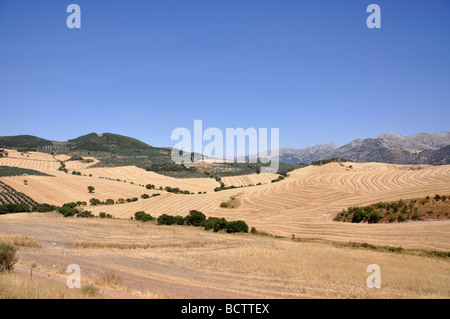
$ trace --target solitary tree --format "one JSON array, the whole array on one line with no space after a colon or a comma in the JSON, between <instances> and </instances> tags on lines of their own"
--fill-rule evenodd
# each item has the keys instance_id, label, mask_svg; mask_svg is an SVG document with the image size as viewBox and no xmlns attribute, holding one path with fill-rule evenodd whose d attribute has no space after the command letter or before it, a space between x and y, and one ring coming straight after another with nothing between
<instances>
[{"instance_id":1,"label":"solitary tree","mask_svg":"<svg viewBox=\"0 0 450 319\"><path fill-rule=\"evenodd\" d=\"M88 186L87 188L88 188L89 193L91 193L96 189L92 186Z\"/></svg>"}]
</instances>

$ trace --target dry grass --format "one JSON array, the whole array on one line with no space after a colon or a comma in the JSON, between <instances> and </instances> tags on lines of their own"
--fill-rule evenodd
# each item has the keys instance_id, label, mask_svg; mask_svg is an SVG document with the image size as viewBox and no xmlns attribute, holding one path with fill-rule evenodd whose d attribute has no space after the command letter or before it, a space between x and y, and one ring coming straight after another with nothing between
<instances>
[{"instance_id":1,"label":"dry grass","mask_svg":"<svg viewBox=\"0 0 450 319\"><path fill-rule=\"evenodd\" d=\"M29 236L11 235L0 235L0 242L4 242L9 244L13 244L17 246L35 248L42 248L42 246L39 242L39 241L33 238L27 237Z\"/></svg>"},{"instance_id":2,"label":"dry grass","mask_svg":"<svg viewBox=\"0 0 450 319\"><path fill-rule=\"evenodd\" d=\"M79 289L71 289L40 278L34 278L30 279L26 274L22 274L11 272L0 273L0 299L78 299L101 298L99 295L92 296L85 294Z\"/></svg>"},{"instance_id":3,"label":"dry grass","mask_svg":"<svg viewBox=\"0 0 450 319\"><path fill-rule=\"evenodd\" d=\"M92 249L116 249L123 250L146 249L171 248L182 248L186 249L198 247L204 247L214 245L217 243L206 242L204 241L189 241L185 242L165 242L156 244L144 243L146 244L128 243L117 243L119 242L111 243L102 243L90 242L76 243L73 248Z\"/></svg>"},{"instance_id":4,"label":"dry grass","mask_svg":"<svg viewBox=\"0 0 450 319\"><path fill-rule=\"evenodd\" d=\"M16 233L26 232L35 237L50 242L56 242L63 237L68 244L64 250L58 250L51 246L42 251L29 249L22 252L20 257L25 265L33 261L41 266L57 264L52 271L59 271L64 277L66 265L75 262L83 269L83 275L98 286L104 286L131 293L137 297L152 298L223 298L239 298L240 294L256 298L300 298L305 297L324 298L450 298L450 259L430 257L425 254L392 253L387 251L347 247L324 241L280 239L249 234L232 234L208 232L195 227L177 226L158 226L153 223L140 223L128 220L87 220L54 218L49 214L13 215L1 217L0 232L3 227ZM369 264L377 264L381 267L382 289L367 289L366 284L367 274L366 269ZM72 248L80 238L92 240L78 244L76 249ZM42 232L41 229L52 229L52 232ZM146 249L136 248L145 245Z\"/></svg>"},{"instance_id":5,"label":"dry grass","mask_svg":"<svg viewBox=\"0 0 450 319\"><path fill-rule=\"evenodd\" d=\"M114 288L118 288L122 283L122 278L118 275L111 271L106 271L101 273L94 278L92 282L96 285L97 285Z\"/></svg>"},{"instance_id":6,"label":"dry grass","mask_svg":"<svg viewBox=\"0 0 450 319\"><path fill-rule=\"evenodd\" d=\"M116 290L114 291L119 291L134 295L138 298L149 299L167 299L168 296L158 292L154 292L146 290L143 291L135 290L123 285L123 281L122 277L111 270L107 270L93 277L93 278L88 281L92 283L96 286L103 287Z\"/></svg>"},{"instance_id":7,"label":"dry grass","mask_svg":"<svg viewBox=\"0 0 450 319\"><path fill-rule=\"evenodd\" d=\"M242 279L241 285L253 285L258 281L262 286L267 285L277 289L290 291L297 296L347 298L450 298L450 265L448 261L410 256L400 256L393 254L343 248L338 249L331 246L317 244L299 243L288 243L279 241L263 245L259 244L253 244L224 251L180 251L170 256L166 254L164 257L202 271L225 277L229 274L239 275ZM382 282L382 290L370 290L364 285L368 275L366 269L369 264L377 264L381 266ZM277 287L280 283L284 288Z\"/></svg>"}]
</instances>

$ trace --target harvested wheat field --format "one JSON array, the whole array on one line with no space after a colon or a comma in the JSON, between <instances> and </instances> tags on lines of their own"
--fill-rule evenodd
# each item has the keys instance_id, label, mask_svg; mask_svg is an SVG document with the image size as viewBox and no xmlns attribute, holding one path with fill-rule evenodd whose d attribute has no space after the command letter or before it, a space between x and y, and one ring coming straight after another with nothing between
<instances>
[{"instance_id":1,"label":"harvested wheat field","mask_svg":"<svg viewBox=\"0 0 450 319\"><path fill-rule=\"evenodd\" d=\"M92 198L96 198L102 201L108 199L112 199L115 201L120 198L128 198L139 197L144 193L153 194L155 191L148 190L140 186L122 182L112 181L97 178L81 176L56 172L55 177L39 176L27 176L27 185L23 184L24 177L2 177L1 180L18 191L26 194L38 202L56 205L61 205L68 202L76 201L84 201L88 202ZM96 190L91 193L88 192L87 186L93 186Z\"/></svg>"},{"instance_id":2,"label":"harvested wheat field","mask_svg":"<svg viewBox=\"0 0 450 319\"><path fill-rule=\"evenodd\" d=\"M245 220L250 226L273 235L302 238L319 238L336 241L345 241L366 242L378 245L400 246L407 248L450 250L450 220L427 222L429 221L385 224L345 224L332 221L336 214L343 209L353 205L363 205L384 201L413 198L441 193L450 193L450 166L427 167L412 170L410 166L404 166L374 163L362 164L353 163L353 169L349 170L338 164L333 163L321 167L311 166L291 172L289 177L282 181L258 186L226 190L218 192L199 195L181 195L169 194L165 197L153 198L128 204L124 206L98 207L92 208L93 212L105 211L117 217L126 218L132 217L136 211L144 211L154 216L165 214L186 216L190 209L200 210L208 216L224 217L228 220ZM221 202L239 194L241 205L235 209L220 208Z\"/></svg>"},{"instance_id":3,"label":"harvested wheat field","mask_svg":"<svg viewBox=\"0 0 450 319\"><path fill-rule=\"evenodd\" d=\"M22 155L12 153L14 158L0 158L0 164L36 169L51 174L56 177L27 176L28 185L24 185L22 177L1 177L2 181L39 202L59 205L73 201L88 201L92 196L101 200L138 197L138 201L120 205L88 207L95 214L105 212L119 218L130 218L138 211L144 211L156 217L165 214L186 216L191 209L200 210L208 216L223 217L229 220L244 220L252 227L272 235L301 238L320 238L334 241L347 242L351 241L408 248L430 249L450 251L450 221L427 221L385 224L355 224L334 222L333 218L343 209L353 205L365 205L378 202L421 197L428 195L450 193L450 166L426 166L396 165L376 163L352 163L352 168L344 164L332 163L322 166L310 166L290 172L288 177L281 181L255 186L225 190L217 192L211 191L219 184L212 178L188 179L177 179L146 171L135 167L93 168L81 169L82 174L91 176L78 176L57 171L59 163L48 154L31 153L30 158L15 158ZM145 189L145 184L176 187L187 190L196 194L174 194L163 191ZM264 180L264 175L223 178L230 184ZM238 194L242 205L234 209L220 208L221 203ZM139 198L143 194L161 193L161 196L144 199ZM89 185L96 189L92 194L87 191Z\"/></svg>"},{"instance_id":4,"label":"harvested wheat field","mask_svg":"<svg viewBox=\"0 0 450 319\"><path fill-rule=\"evenodd\" d=\"M54 159L51 155L39 152L31 152L23 153L13 150L8 149L9 156L7 157L0 158L0 165L18 167L37 170L42 172L51 174L56 171L60 165L58 161Z\"/></svg>"},{"instance_id":5,"label":"harvested wheat field","mask_svg":"<svg viewBox=\"0 0 450 319\"><path fill-rule=\"evenodd\" d=\"M324 297L353 298L449 298L450 265L447 259L428 255L431 251L450 252L450 220L422 221L385 224L352 224L332 221L337 213L350 206L444 194L450 194L450 166L419 166L370 163L348 165L333 163L321 166L310 166L293 171L283 180L272 183L276 176L252 175L224 178L228 185L259 185L213 192L219 184L213 179L175 179L134 167L90 168L90 164L77 163L81 176L58 171L59 162L51 156L37 153L24 158L20 153L0 160L0 164L38 170L54 176L26 176L27 184L23 176L1 177L1 181L39 202L59 205L73 201L87 201L93 197L101 200L137 197L137 201L123 204L87 206L96 216L103 211L118 219L101 219L65 218L56 213L9 214L0 216L0 238L18 244L21 267L33 262L39 265L38 270L45 274L64 277L67 265L75 263L81 266L84 280L138 298L320 298ZM140 223L129 219L140 210L157 217L163 214L186 216L193 209L201 211L207 216L223 217L229 220L243 220L260 232L283 238L249 234L214 233L200 228L184 226L157 226L155 222ZM366 266L377 263L382 269L383 289L371 290L366 287ZM196 194L177 194L145 188L146 184L176 187ZM233 197L239 198L240 205L236 208L220 208L221 204ZM140 198L143 193L161 195L145 199ZM354 248L355 243L365 244L368 249ZM88 193L88 185L95 188L93 193ZM391 253L382 247L396 248ZM398 247L402 247L404 252L398 253Z\"/></svg>"},{"instance_id":6,"label":"harvested wheat field","mask_svg":"<svg viewBox=\"0 0 450 319\"><path fill-rule=\"evenodd\" d=\"M188 178L178 179L162 175L133 166L121 166L123 167L105 168L86 168L80 170L82 174L88 175L90 174L94 177L101 177L109 179L125 181L143 185L151 184L155 185L156 188L169 186L170 187L177 187L183 190L189 190L187 191L198 193L199 191L204 192L210 192L220 184L211 178Z\"/></svg>"},{"instance_id":7,"label":"harvested wheat field","mask_svg":"<svg viewBox=\"0 0 450 319\"><path fill-rule=\"evenodd\" d=\"M0 215L0 232L13 238L23 234L39 243L40 247L19 247L20 266L24 268L33 263L37 265L37 271L64 278L67 265L76 263L80 266L83 282L129 294L137 298L324 298L449 298L450 265L447 260L440 258L335 246L324 242L303 242L287 239L278 239L252 234L232 234L208 232L196 227L178 226L158 226L154 223L144 223L128 220L118 220L65 218L55 213ZM367 268L371 264L380 264L382 277L382 289L370 289L366 288Z\"/></svg>"},{"instance_id":8,"label":"harvested wheat field","mask_svg":"<svg viewBox=\"0 0 450 319\"><path fill-rule=\"evenodd\" d=\"M242 186L247 186L251 185L254 186L260 183L263 184L267 184L271 183L271 181L278 178L280 176L277 174L248 174L250 175L234 176L224 177L220 180L225 184L226 187L233 186L239 187Z\"/></svg>"}]
</instances>

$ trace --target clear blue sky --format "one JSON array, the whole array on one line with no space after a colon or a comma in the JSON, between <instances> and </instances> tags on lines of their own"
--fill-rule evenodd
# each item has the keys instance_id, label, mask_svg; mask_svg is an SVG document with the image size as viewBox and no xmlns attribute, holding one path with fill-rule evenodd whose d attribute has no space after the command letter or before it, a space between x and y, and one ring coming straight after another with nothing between
<instances>
[{"instance_id":1,"label":"clear blue sky","mask_svg":"<svg viewBox=\"0 0 450 319\"><path fill-rule=\"evenodd\" d=\"M403 135L425 132L450 131L450 0L369 0L291 0L129 0L125 1L75 0L47 0L43 1L0 0L0 136L29 134L55 140L65 140L92 132L108 132L131 136L155 146L172 146L171 131L177 127L192 128L194 119L202 119L204 127L280 128L280 146L302 147L330 141L341 145L357 138L375 137L386 131L396 131ZM69 29L66 25L66 8L71 2L81 6L81 29ZM381 6L381 29L368 29L366 8L371 2Z\"/></svg>"}]
</instances>

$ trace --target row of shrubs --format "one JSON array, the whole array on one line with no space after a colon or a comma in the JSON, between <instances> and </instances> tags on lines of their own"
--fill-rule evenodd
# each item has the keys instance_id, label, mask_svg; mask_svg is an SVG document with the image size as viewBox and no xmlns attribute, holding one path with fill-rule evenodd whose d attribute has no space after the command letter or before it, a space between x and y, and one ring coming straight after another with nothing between
<instances>
[{"instance_id":1,"label":"row of shrubs","mask_svg":"<svg viewBox=\"0 0 450 319\"><path fill-rule=\"evenodd\" d=\"M69 203L65 203L60 207L56 207L56 211L61 214L65 217L71 217L76 215L77 217L80 213L79 217L90 218L88 217L93 217L92 213L89 211L83 211L77 203L73 202Z\"/></svg>"},{"instance_id":2,"label":"row of shrubs","mask_svg":"<svg viewBox=\"0 0 450 319\"><path fill-rule=\"evenodd\" d=\"M54 211L56 208L56 206L47 204L38 204L31 207L27 205L19 203L20 204L4 204L0 205L0 215L3 214L15 213L26 212L45 212Z\"/></svg>"},{"instance_id":3,"label":"row of shrubs","mask_svg":"<svg viewBox=\"0 0 450 319\"><path fill-rule=\"evenodd\" d=\"M161 185L158 189L160 190L164 190L171 193L182 194L194 194L194 193L187 190L181 190L180 188L176 187L175 188L173 187L167 186L163 188ZM148 184L144 186L148 189L156 189L156 186L153 184ZM199 191L198 194L206 194L206 192L203 192Z\"/></svg>"},{"instance_id":4,"label":"row of shrubs","mask_svg":"<svg viewBox=\"0 0 450 319\"><path fill-rule=\"evenodd\" d=\"M355 223L365 222L372 223L377 223L381 221L390 222L402 222L408 220L419 220L423 219L427 216L434 216L439 218L444 217L448 217L448 213L442 214L433 212L433 210L429 210L425 213L419 211L419 206L423 212L427 209L425 205L429 202L428 207L436 207L435 203L448 201L447 200L450 196L436 194L432 199L430 196L420 199L412 199L407 202L401 199L400 200L388 203L382 202L363 207L354 206L340 212L335 218L336 221L350 222Z\"/></svg>"},{"instance_id":5,"label":"row of shrubs","mask_svg":"<svg viewBox=\"0 0 450 319\"><path fill-rule=\"evenodd\" d=\"M181 194L194 194L187 190L181 190L180 188L176 187L175 188L168 186L167 186L163 189L166 191L170 193Z\"/></svg>"},{"instance_id":6,"label":"row of shrubs","mask_svg":"<svg viewBox=\"0 0 450 319\"><path fill-rule=\"evenodd\" d=\"M337 221L350 221L353 223L367 222L370 223L377 223L383 218L383 214L379 211L375 210L372 206L362 207L349 207L348 210L344 210L340 213L339 213L335 219Z\"/></svg>"},{"instance_id":7,"label":"row of shrubs","mask_svg":"<svg viewBox=\"0 0 450 319\"><path fill-rule=\"evenodd\" d=\"M142 194L141 197L143 199L147 199L151 197L161 196L160 195L159 193L155 193L151 195L151 196L147 194Z\"/></svg>"},{"instance_id":8,"label":"row of shrubs","mask_svg":"<svg viewBox=\"0 0 450 319\"><path fill-rule=\"evenodd\" d=\"M231 189L239 188L242 186L235 186L233 185L229 186L225 186L225 184L221 181L220 177L216 177L216 180L220 182L220 187L218 187L214 188L215 193L216 192L224 190ZM272 183L284 180L284 178L288 176L287 173L284 172L276 179L271 180ZM254 186L256 185L250 184L245 187L248 187ZM261 183L257 183L256 186L263 185Z\"/></svg>"},{"instance_id":9,"label":"row of shrubs","mask_svg":"<svg viewBox=\"0 0 450 319\"><path fill-rule=\"evenodd\" d=\"M91 203L89 204L93 206L104 205L108 205L121 204L133 202L138 201L138 197L132 197L134 198L129 198L125 199L123 198L119 198L116 202L112 199L107 199L104 201L100 201L99 199L95 198L91 198L89 202ZM161 195L158 193L157 193L150 195L146 194L142 194L141 197L143 199L147 199L151 197L156 197Z\"/></svg>"},{"instance_id":10,"label":"row of shrubs","mask_svg":"<svg viewBox=\"0 0 450 319\"><path fill-rule=\"evenodd\" d=\"M311 162L311 165L315 166L319 166L324 165L330 163L336 163L351 162L351 161L346 159L340 158L332 158L327 160L323 160L315 161Z\"/></svg>"},{"instance_id":11,"label":"row of shrubs","mask_svg":"<svg viewBox=\"0 0 450 319\"><path fill-rule=\"evenodd\" d=\"M39 211L41 212L52 211L56 210L57 212L61 214L65 217L72 217L74 216L82 218L90 218L95 217L91 211L85 210L81 207L86 202L82 202L72 202L63 204L61 207L45 204L40 204L47 209ZM100 212L98 218L113 218L113 216L104 212ZM40 210L35 210L38 211Z\"/></svg>"},{"instance_id":12,"label":"row of shrubs","mask_svg":"<svg viewBox=\"0 0 450 319\"><path fill-rule=\"evenodd\" d=\"M185 225L197 227L204 227L206 231L212 229L215 233L223 229L228 233L237 233L241 232L248 233L248 226L243 220L233 221L228 221L224 218L211 217L207 218L202 212L195 210L191 210L187 216L175 216L164 214L156 218L142 211L135 213L134 218L136 220L144 222L152 221L156 221L158 225Z\"/></svg>"},{"instance_id":13,"label":"row of shrubs","mask_svg":"<svg viewBox=\"0 0 450 319\"><path fill-rule=\"evenodd\" d=\"M88 204L84 201L76 201L78 202L65 203L62 207L58 207L54 205L44 204L38 204L31 206L21 203L16 203L14 204L10 203L0 204L0 214L18 213L23 212L49 212L57 210L62 214L66 216L72 216L76 214L75 212L67 209L68 208L72 209L76 207L86 206ZM89 202L92 206L103 205L112 205L115 203L113 199L108 199L105 201L101 201L95 198L91 198ZM131 202L139 200L135 197L136 198L127 198L126 200L121 198L117 200L116 204L122 204L126 202ZM146 198L150 198L149 194L143 194L141 197L145 199ZM150 196L155 197L161 194L157 193Z\"/></svg>"},{"instance_id":14,"label":"row of shrubs","mask_svg":"<svg viewBox=\"0 0 450 319\"><path fill-rule=\"evenodd\" d=\"M71 203L62 204L64 205L61 207L56 207L56 210L65 217L72 217L74 216L82 218L90 218L95 217L92 213L91 211L85 211L80 208L77 204L73 202ZM106 218L111 219L114 217L113 216L104 212L100 212L98 217L101 218Z\"/></svg>"},{"instance_id":15,"label":"row of shrubs","mask_svg":"<svg viewBox=\"0 0 450 319\"><path fill-rule=\"evenodd\" d=\"M272 183L282 181L280 180L284 180L285 176L280 175L277 179L275 179L271 180Z\"/></svg>"},{"instance_id":16,"label":"row of shrubs","mask_svg":"<svg viewBox=\"0 0 450 319\"><path fill-rule=\"evenodd\" d=\"M122 198L118 199L116 202L112 199L107 199L104 201L100 201L99 199L95 198L91 198L89 201L91 206L106 205L114 205L115 203L118 204L122 204L126 202L133 202L138 201L138 198L136 197L132 198L127 198L126 200Z\"/></svg>"},{"instance_id":17,"label":"row of shrubs","mask_svg":"<svg viewBox=\"0 0 450 319\"><path fill-rule=\"evenodd\" d=\"M188 215L184 217L180 216L173 216L165 214L161 215L157 219L142 211L134 213L134 219L142 222L157 221L158 225L186 225L198 227L204 227L206 231L212 229L215 233L221 230L225 230L228 233L242 232L247 233L249 229L247 224L243 220L233 221L228 221L224 218L210 217L207 219L205 215L201 212L196 210L191 210ZM77 202L66 203L59 207L54 205L44 204L40 204L33 206L32 211L41 212L45 212L56 211L65 217L71 217L90 218L95 217L91 211L84 210L80 207L86 202L82 202ZM28 206L20 204L5 204L0 206L0 214L24 212L30 212L31 210ZM97 216L100 218L112 218L112 215L102 212Z\"/></svg>"}]
</instances>

